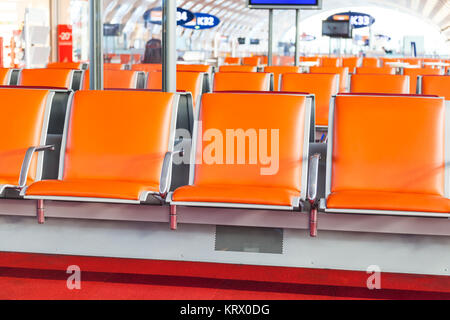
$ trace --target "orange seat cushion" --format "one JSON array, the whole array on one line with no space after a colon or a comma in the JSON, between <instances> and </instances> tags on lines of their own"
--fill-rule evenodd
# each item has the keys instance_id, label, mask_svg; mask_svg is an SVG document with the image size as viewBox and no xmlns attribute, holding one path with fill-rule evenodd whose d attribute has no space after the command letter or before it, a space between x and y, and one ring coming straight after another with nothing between
<instances>
[{"instance_id":1,"label":"orange seat cushion","mask_svg":"<svg viewBox=\"0 0 450 320\"><path fill-rule=\"evenodd\" d=\"M372 210L406 211L425 212L450 213L450 199L445 198L437 195L410 193L380 192L372 191L341 191L330 194L327 200L327 207L337 209L349 209Z\"/></svg>"},{"instance_id":2,"label":"orange seat cushion","mask_svg":"<svg viewBox=\"0 0 450 320\"><path fill-rule=\"evenodd\" d=\"M205 186L185 186L176 190L173 195L173 200L177 202L201 202L224 203L233 203L250 204L267 205L290 206L292 205L294 197L299 197L299 192L295 190L279 188L262 187L239 185L209 185Z\"/></svg>"},{"instance_id":3,"label":"orange seat cushion","mask_svg":"<svg viewBox=\"0 0 450 320\"><path fill-rule=\"evenodd\" d=\"M66 197L79 197L102 198L120 199L129 200L138 200L141 193L146 191L159 192L159 186L141 182L135 182L111 180L67 180L63 181L55 180L46 180L34 183L27 189L26 194L28 196L43 196Z\"/></svg>"}]
</instances>

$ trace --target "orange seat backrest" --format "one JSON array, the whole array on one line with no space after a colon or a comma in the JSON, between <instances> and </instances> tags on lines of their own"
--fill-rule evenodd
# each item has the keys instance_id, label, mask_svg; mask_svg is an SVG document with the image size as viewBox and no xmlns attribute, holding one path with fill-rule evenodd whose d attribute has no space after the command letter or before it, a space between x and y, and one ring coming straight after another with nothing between
<instances>
[{"instance_id":1,"label":"orange seat backrest","mask_svg":"<svg viewBox=\"0 0 450 320\"><path fill-rule=\"evenodd\" d=\"M10 70L6 68L0 68L0 85L7 85L9 84L9 80Z\"/></svg>"},{"instance_id":2,"label":"orange seat backrest","mask_svg":"<svg viewBox=\"0 0 450 320\"><path fill-rule=\"evenodd\" d=\"M316 56L312 57L300 57L300 61L305 62L318 62L318 65L316 66L322 66L322 58L318 57L314 57Z\"/></svg>"},{"instance_id":3,"label":"orange seat backrest","mask_svg":"<svg viewBox=\"0 0 450 320\"><path fill-rule=\"evenodd\" d=\"M162 64L134 64L131 66L131 70L136 71L150 72L157 71L162 71Z\"/></svg>"},{"instance_id":4,"label":"orange seat backrest","mask_svg":"<svg viewBox=\"0 0 450 320\"><path fill-rule=\"evenodd\" d=\"M353 73L355 69L355 68L359 67L360 59L357 57L344 57L342 60L342 65L343 67L347 67L349 68L349 72Z\"/></svg>"},{"instance_id":5,"label":"orange seat backrest","mask_svg":"<svg viewBox=\"0 0 450 320\"><path fill-rule=\"evenodd\" d=\"M337 57L323 57L322 60L322 67L342 67L342 59Z\"/></svg>"},{"instance_id":6,"label":"orange seat backrest","mask_svg":"<svg viewBox=\"0 0 450 320\"><path fill-rule=\"evenodd\" d=\"M417 89L417 80L418 76L423 75L441 75L442 71L439 69L419 68L404 68L404 75L409 75L410 77L410 92L412 93L416 93Z\"/></svg>"},{"instance_id":7,"label":"orange seat backrest","mask_svg":"<svg viewBox=\"0 0 450 320\"><path fill-rule=\"evenodd\" d=\"M29 147L45 144L45 139L42 139L42 133L47 102L50 93L46 90L20 89L0 89L0 100L4 108L0 108L0 135L7 138L0 139L0 181L3 178L16 180L18 184L22 163L26 152ZM31 165L28 178L30 182L36 179L37 161L37 155L34 155Z\"/></svg>"},{"instance_id":8,"label":"orange seat backrest","mask_svg":"<svg viewBox=\"0 0 450 320\"><path fill-rule=\"evenodd\" d=\"M212 66L208 65L198 64L178 64L177 67L177 71L187 71L194 72L211 73L212 71Z\"/></svg>"},{"instance_id":9,"label":"orange seat backrest","mask_svg":"<svg viewBox=\"0 0 450 320\"><path fill-rule=\"evenodd\" d=\"M202 124L199 128L199 133L197 143L194 185L239 185L284 188L300 192L301 188L303 148L305 139L305 124L308 113L307 100L306 96L283 95L277 94L255 94L211 93L203 96L199 119ZM268 169L269 165L261 159L261 153L266 153L260 147L273 151L274 143L278 145L278 169L270 174L261 174L263 169ZM245 134L253 135L256 139L244 138L245 147L237 147L241 145L230 130L240 130ZM244 164L238 164L238 154L245 155ZM267 145L263 139L261 130L265 130ZM223 144L218 140L223 136ZM216 145L215 152L210 151ZM200 139L204 139L202 143L198 143ZM283 106L277 109L273 106ZM250 158L255 160L251 163Z\"/></svg>"},{"instance_id":10,"label":"orange seat backrest","mask_svg":"<svg viewBox=\"0 0 450 320\"><path fill-rule=\"evenodd\" d=\"M333 95L337 94L339 85L338 82L338 74L312 74L285 74L282 76L281 87L281 91L288 92L301 92L313 94L315 95L315 121L317 126L328 126L329 111L330 101Z\"/></svg>"},{"instance_id":11,"label":"orange seat backrest","mask_svg":"<svg viewBox=\"0 0 450 320\"><path fill-rule=\"evenodd\" d=\"M226 57L224 61L225 64L240 64L240 61L241 59L237 57Z\"/></svg>"},{"instance_id":12,"label":"orange seat backrest","mask_svg":"<svg viewBox=\"0 0 450 320\"><path fill-rule=\"evenodd\" d=\"M332 153L331 192L359 190L386 192L398 192L439 195L444 195L444 185L445 157L444 151L445 125L445 107L443 98L416 97L406 96L401 97L373 96L338 96L335 101L334 122L332 132ZM401 143L392 137L394 131L401 132Z\"/></svg>"},{"instance_id":13,"label":"orange seat backrest","mask_svg":"<svg viewBox=\"0 0 450 320\"><path fill-rule=\"evenodd\" d=\"M396 73L396 69L391 67L376 67L378 68L372 67L361 67L356 69L356 74L388 74L395 75Z\"/></svg>"},{"instance_id":14,"label":"orange seat backrest","mask_svg":"<svg viewBox=\"0 0 450 320\"><path fill-rule=\"evenodd\" d=\"M130 63L132 58L131 54L121 54L120 57L120 63L122 64L126 64Z\"/></svg>"},{"instance_id":15,"label":"orange seat backrest","mask_svg":"<svg viewBox=\"0 0 450 320\"><path fill-rule=\"evenodd\" d=\"M259 66L260 64L260 57L244 57L242 60L242 65L255 66Z\"/></svg>"},{"instance_id":16,"label":"orange seat backrest","mask_svg":"<svg viewBox=\"0 0 450 320\"><path fill-rule=\"evenodd\" d=\"M64 160L64 167L63 180L116 180L126 182L144 182L150 184L159 185L164 156L169 147L170 130L174 97L174 93L132 91L77 91L71 109Z\"/></svg>"},{"instance_id":17,"label":"orange seat backrest","mask_svg":"<svg viewBox=\"0 0 450 320\"><path fill-rule=\"evenodd\" d=\"M257 71L257 67L255 66L235 65L224 65L219 67L219 72L255 72Z\"/></svg>"},{"instance_id":18,"label":"orange seat backrest","mask_svg":"<svg viewBox=\"0 0 450 320\"><path fill-rule=\"evenodd\" d=\"M136 89L137 85L137 72L130 70L114 70L104 69L104 89ZM84 77L84 84L83 86L84 90L88 90L90 85L89 71L86 71Z\"/></svg>"},{"instance_id":19,"label":"orange seat backrest","mask_svg":"<svg viewBox=\"0 0 450 320\"><path fill-rule=\"evenodd\" d=\"M435 76L431 75L426 75L422 77L422 88L421 93L427 95L436 95L442 97L446 100L450 101L450 75Z\"/></svg>"},{"instance_id":20,"label":"orange seat backrest","mask_svg":"<svg viewBox=\"0 0 450 320\"><path fill-rule=\"evenodd\" d=\"M73 73L71 69L23 69L19 77L19 85L24 86L33 86L50 87L54 87L70 89L72 84Z\"/></svg>"},{"instance_id":21,"label":"orange seat backrest","mask_svg":"<svg viewBox=\"0 0 450 320\"><path fill-rule=\"evenodd\" d=\"M123 65L118 63L104 63L104 70L121 70L123 69Z\"/></svg>"},{"instance_id":22,"label":"orange seat backrest","mask_svg":"<svg viewBox=\"0 0 450 320\"><path fill-rule=\"evenodd\" d=\"M310 73L331 73L338 74L340 83L339 87L339 91L342 92L346 92L347 90L347 85L349 73L349 69L346 67L311 67L310 69Z\"/></svg>"},{"instance_id":23,"label":"orange seat backrest","mask_svg":"<svg viewBox=\"0 0 450 320\"><path fill-rule=\"evenodd\" d=\"M280 76L285 73L299 73L300 71L300 67L292 66L269 66L264 68L264 71L269 73L273 73L274 75L274 91L279 91L280 85Z\"/></svg>"},{"instance_id":24,"label":"orange seat backrest","mask_svg":"<svg viewBox=\"0 0 450 320\"><path fill-rule=\"evenodd\" d=\"M79 62L55 62L51 63L48 63L47 66L48 69L70 69L81 70L83 64Z\"/></svg>"},{"instance_id":25,"label":"orange seat backrest","mask_svg":"<svg viewBox=\"0 0 450 320\"><path fill-rule=\"evenodd\" d=\"M177 74L177 91L191 92L193 99L194 109L197 104L199 98L202 93L203 79L203 72L178 71ZM156 90L162 90L162 72L150 72L148 76L147 89Z\"/></svg>"},{"instance_id":26,"label":"orange seat backrest","mask_svg":"<svg viewBox=\"0 0 450 320\"><path fill-rule=\"evenodd\" d=\"M271 74L267 73L239 72L219 72L214 74L214 78L213 91L270 91Z\"/></svg>"},{"instance_id":27,"label":"orange seat backrest","mask_svg":"<svg viewBox=\"0 0 450 320\"><path fill-rule=\"evenodd\" d=\"M351 77L351 93L373 93L396 94L410 94L409 85L409 76L397 75L373 74L356 74Z\"/></svg>"},{"instance_id":28,"label":"orange seat backrest","mask_svg":"<svg viewBox=\"0 0 450 320\"><path fill-rule=\"evenodd\" d=\"M362 63L362 67L379 67L379 62L378 58L370 57L364 57Z\"/></svg>"}]
</instances>

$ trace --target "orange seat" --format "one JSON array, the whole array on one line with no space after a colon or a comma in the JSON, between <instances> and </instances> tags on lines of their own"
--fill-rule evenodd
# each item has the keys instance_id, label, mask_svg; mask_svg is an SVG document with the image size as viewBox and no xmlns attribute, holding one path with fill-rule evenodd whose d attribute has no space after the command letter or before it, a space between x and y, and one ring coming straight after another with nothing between
<instances>
[{"instance_id":1,"label":"orange seat","mask_svg":"<svg viewBox=\"0 0 450 320\"><path fill-rule=\"evenodd\" d=\"M383 74L390 75L388 74L395 75L396 73L396 69L391 67L376 67L378 68L372 67L361 67L356 69L356 74Z\"/></svg>"},{"instance_id":2,"label":"orange seat","mask_svg":"<svg viewBox=\"0 0 450 320\"><path fill-rule=\"evenodd\" d=\"M225 65L219 67L219 72L255 72L257 71L257 67L253 66L239 65Z\"/></svg>"},{"instance_id":3,"label":"orange seat","mask_svg":"<svg viewBox=\"0 0 450 320\"><path fill-rule=\"evenodd\" d=\"M279 91L280 89L280 77L282 74L289 73L299 73L300 71L300 67L290 66L269 66L264 68L264 71L268 73L273 73L274 75L274 91Z\"/></svg>"},{"instance_id":4,"label":"orange seat","mask_svg":"<svg viewBox=\"0 0 450 320\"><path fill-rule=\"evenodd\" d=\"M159 193L160 177L166 152L170 150L170 137L175 129L171 127L173 106L175 94L170 93L131 91L78 91L74 96L69 122L64 159L61 164L62 170L58 181L53 180L41 181L30 186L25 193L25 198L48 199L67 199L86 201L113 201L124 200L134 202L142 201L147 193Z\"/></svg>"},{"instance_id":5,"label":"orange seat","mask_svg":"<svg viewBox=\"0 0 450 320\"><path fill-rule=\"evenodd\" d=\"M177 71L188 71L193 72L212 73L212 66L208 65L200 64L178 64L177 67Z\"/></svg>"},{"instance_id":6,"label":"orange seat","mask_svg":"<svg viewBox=\"0 0 450 320\"><path fill-rule=\"evenodd\" d=\"M177 91L191 92L193 100L194 110L200 99L202 93L203 77L203 73L201 72L177 71ZM148 76L147 89L156 90L162 90L162 72L150 72Z\"/></svg>"},{"instance_id":7,"label":"orange seat","mask_svg":"<svg viewBox=\"0 0 450 320\"><path fill-rule=\"evenodd\" d=\"M309 137L310 109L307 96L271 94L225 93L204 94L199 119L202 124L194 140L203 139L203 143L197 145L194 185L181 187L174 192L171 201L173 205L180 203L194 205L201 202L211 206L223 206L223 203L249 205L283 206L289 209L296 206L296 199L306 199L306 175L308 146L304 144L307 134ZM263 160L261 153L269 150L274 155L273 147L278 148L278 155L271 158L279 162L275 164L271 161ZM229 130L241 130L242 139L235 137L240 134ZM218 142L219 137L223 137L223 143ZM246 133L253 139L245 139ZM274 106L283 106L283 108L274 108Z\"/></svg>"},{"instance_id":8,"label":"orange seat","mask_svg":"<svg viewBox=\"0 0 450 320\"><path fill-rule=\"evenodd\" d=\"M410 78L410 92L412 93L416 93L417 91L417 80L418 76L429 75L441 75L442 71L438 69L418 68L405 68L404 71L404 75L408 75Z\"/></svg>"},{"instance_id":9,"label":"orange seat","mask_svg":"<svg viewBox=\"0 0 450 320\"><path fill-rule=\"evenodd\" d=\"M7 186L18 186L21 168L28 148L45 145L47 135L45 124L48 119L48 115L51 110L46 110L50 104L49 99L53 98L48 90L18 89L6 89L4 88L0 90L0 100L3 106L0 110L0 135L5 138L0 139L0 195ZM32 159L27 182L28 184L41 178L42 172L42 166L38 166L38 162L42 164L42 154L35 154Z\"/></svg>"},{"instance_id":10,"label":"orange seat","mask_svg":"<svg viewBox=\"0 0 450 320\"><path fill-rule=\"evenodd\" d=\"M138 72L130 70L118 70L104 69L104 89L136 89L138 84ZM89 71L86 71L84 77L84 84L83 89L88 90L90 86L90 76Z\"/></svg>"},{"instance_id":11,"label":"orange seat","mask_svg":"<svg viewBox=\"0 0 450 320\"><path fill-rule=\"evenodd\" d=\"M434 76L435 75L421 76L421 85L419 86L421 89L419 93L427 95L435 95L443 97L450 102L450 75Z\"/></svg>"},{"instance_id":12,"label":"orange seat","mask_svg":"<svg viewBox=\"0 0 450 320\"><path fill-rule=\"evenodd\" d=\"M256 67L260 65L260 57L256 57L257 56L253 57L246 57L242 58L242 65L251 66L256 66Z\"/></svg>"},{"instance_id":13,"label":"orange seat","mask_svg":"<svg viewBox=\"0 0 450 320\"><path fill-rule=\"evenodd\" d=\"M316 125L324 127L328 126L329 111L330 101L333 95L337 94L339 89L338 76L337 74L285 74L282 76L281 87L281 91L288 92L307 92L315 95L315 119Z\"/></svg>"},{"instance_id":14,"label":"orange seat","mask_svg":"<svg viewBox=\"0 0 450 320\"><path fill-rule=\"evenodd\" d=\"M330 211L354 212L345 209L357 210L356 212L388 213L393 211L399 214L414 212L450 213L450 191L445 183L449 162L445 153L445 119L447 115L443 98L438 98L411 96L342 96L338 95L335 101L333 127L329 129L332 134L329 146L331 161L327 169L327 195L326 208ZM402 133L401 143L392 138L393 129Z\"/></svg>"},{"instance_id":15,"label":"orange seat","mask_svg":"<svg viewBox=\"0 0 450 320\"><path fill-rule=\"evenodd\" d=\"M344 57L342 60L342 66L348 68L350 73L354 73L356 68L359 67L360 61L361 60L357 57Z\"/></svg>"},{"instance_id":16,"label":"orange seat","mask_svg":"<svg viewBox=\"0 0 450 320\"><path fill-rule=\"evenodd\" d=\"M73 71L69 69L23 69L20 74L19 81L18 85L23 86L31 86L50 87L71 89L72 85L73 77Z\"/></svg>"},{"instance_id":17,"label":"orange seat","mask_svg":"<svg viewBox=\"0 0 450 320\"><path fill-rule=\"evenodd\" d=\"M254 73L250 72L246 73L242 72L219 72L214 74L214 78L213 91L217 92L218 91L271 91L271 74L267 73Z\"/></svg>"},{"instance_id":18,"label":"orange seat","mask_svg":"<svg viewBox=\"0 0 450 320\"><path fill-rule=\"evenodd\" d=\"M123 64L128 64L130 63L132 58L131 54L121 54L120 57L120 63Z\"/></svg>"},{"instance_id":19,"label":"orange seat","mask_svg":"<svg viewBox=\"0 0 450 320\"><path fill-rule=\"evenodd\" d=\"M379 67L379 62L378 58L370 57L364 57L362 63L362 67Z\"/></svg>"},{"instance_id":20,"label":"orange seat","mask_svg":"<svg viewBox=\"0 0 450 320\"><path fill-rule=\"evenodd\" d=\"M321 59L322 61L321 67L342 67L342 58L334 57L324 57Z\"/></svg>"},{"instance_id":21,"label":"orange seat","mask_svg":"<svg viewBox=\"0 0 450 320\"><path fill-rule=\"evenodd\" d=\"M319 67L322 66L322 58L318 57L314 57L316 56L312 57L300 57L300 61L305 62L317 62L317 66ZM293 61L294 63L294 60Z\"/></svg>"},{"instance_id":22,"label":"orange seat","mask_svg":"<svg viewBox=\"0 0 450 320\"><path fill-rule=\"evenodd\" d=\"M10 69L4 68L0 68L0 85L8 85L10 80Z\"/></svg>"},{"instance_id":23,"label":"orange seat","mask_svg":"<svg viewBox=\"0 0 450 320\"><path fill-rule=\"evenodd\" d=\"M224 61L225 64L240 64L240 61L241 59L237 57L226 57Z\"/></svg>"},{"instance_id":24,"label":"orange seat","mask_svg":"<svg viewBox=\"0 0 450 320\"><path fill-rule=\"evenodd\" d=\"M409 76L397 75L373 74L356 74L351 77L351 93L374 93L397 94L409 94Z\"/></svg>"},{"instance_id":25,"label":"orange seat","mask_svg":"<svg viewBox=\"0 0 450 320\"><path fill-rule=\"evenodd\" d=\"M160 64L145 64L141 63L143 64L134 64L131 66L131 70L136 71L150 72L157 71L162 71L162 65Z\"/></svg>"},{"instance_id":26,"label":"orange seat","mask_svg":"<svg viewBox=\"0 0 450 320\"><path fill-rule=\"evenodd\" d=\"M422 68L422 63L424 62L420 59L416 58L404 58L399 60L402 61L402 62L410 64L411 66L415 66L421 68Z\"/></svg>"},{"instance_id":27,"label":"orange seat","mask_svg":"<svg viewBox=\"0 0 450 320\"><path fill-rule=\"evenodd\" d=\"M48 63L47 66L48 69L71 69L80 70L82 69L84 64L80 62L54 62L52 63Z\"/></svg>"},{"instance_id":28,"label":"orange seat","mask_svg":"<svg viewBox=\"0 0 450 320\"><path fill-rule=\"evenodd\" d=\"M339 91L342 92L347 92L347 86L349 73L348 68L344 67L310 67L310 72L313 73L327 73L338 74L339 76Z\"/></svg>"}]
</instances>

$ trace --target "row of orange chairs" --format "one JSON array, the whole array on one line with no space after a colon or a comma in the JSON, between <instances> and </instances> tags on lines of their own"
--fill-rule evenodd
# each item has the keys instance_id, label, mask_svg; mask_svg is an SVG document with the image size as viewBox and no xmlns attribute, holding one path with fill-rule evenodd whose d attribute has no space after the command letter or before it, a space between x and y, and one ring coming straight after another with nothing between
<instances>
[{"instance_id":1,"label":"row of orange chairs","mask_svg":"<svg viewBox=\"0 0 450 320\"><path fill-rule=\"evenodd\" d=\"M55 147L45 144L46 126L42 124L52 120L47 109L52 93L48 90L12 89L1 88L0 98L3 102L0 110L0 193L11 189L20 191L19 197L38 201L37 211L39 222L44 223L44 201L114 203L170 205L171 228L176 229L177 207L214 207L229 210L255 209L310 212L312 216L319 202L321 211L330 212L416 216L444 216L450 214L449 158L447 135L450 124L450 109L442 98L434 97L390 95L338 94L331 106L331 123L326 176L320 183L326 185L325 197L317 199L319 155L310 153L310 138L313 112L310 95L285 93L214 93L204 94L197 120L202 123L191 141L204 141L193 145L191 152L179 149L174 139L177 94L169 93L130 91L78 91L69 102L58 178L43 179L39 171L47 158L37 156ZM276 168L268 173L268 160L257 157L255 162L237 163L237 155L228 158L228 143L211 145L210 134L229 136L229 131L254 127L254 135L259 139L268 138L267 130L277 147ZM192 168L189 182L169 193L173 156L186 152ZM248 155L267 147L260 143L243 143L243 154ZM392 136L392 128L402 132L401 145ZM311 234L316 235L316 224L311 224ZM231 161L225 165L219 155Z\"/></svg>"}]
</instances>

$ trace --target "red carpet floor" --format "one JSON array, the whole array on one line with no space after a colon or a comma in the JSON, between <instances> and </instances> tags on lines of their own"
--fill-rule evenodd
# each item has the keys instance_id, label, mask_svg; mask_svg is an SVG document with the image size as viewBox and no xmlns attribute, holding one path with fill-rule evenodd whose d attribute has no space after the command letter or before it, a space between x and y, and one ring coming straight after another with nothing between
<instances>
[{"instance_id":1,"label":"red carpet floor","mask_svg":"<svg viewBox=\"0 0 450 320\"><path fill-rule=\"evenodd\" d=\"M246 266L204 263L156 261L125 259L97 258L8 253L0 253L0 299L24 299L28 300L43 299L69 300L74 299L89 300L93 299L108 300L136 299L193 300L282 300L354 299L450 299L450 277L438 277L388 274L382 275L387 288L380 290L368 290L363 284L368 275L362 272L290 268ZM67 278L66 267L77 262L81 269L81 290L69 290L66 285Z\"/></svg>"}]
</instances>

